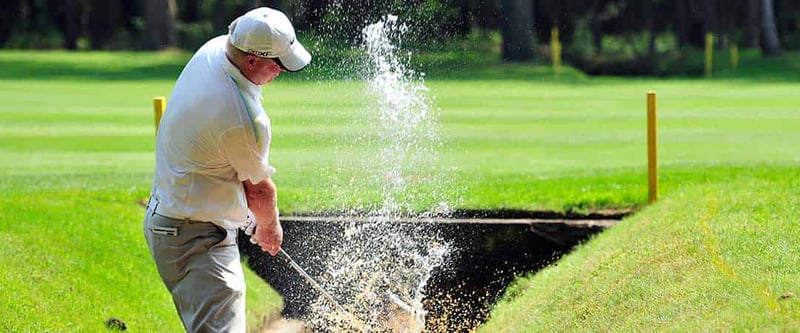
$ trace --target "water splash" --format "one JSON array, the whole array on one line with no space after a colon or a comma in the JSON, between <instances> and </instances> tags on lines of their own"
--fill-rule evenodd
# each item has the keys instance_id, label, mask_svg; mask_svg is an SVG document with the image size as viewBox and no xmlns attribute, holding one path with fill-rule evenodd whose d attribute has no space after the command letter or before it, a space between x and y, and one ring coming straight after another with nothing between
<instances>
[{"instance_id":1,"label":"water splash","mask_svg":"<svg viewBox=\"0 0 800 333\"><path fill-rule=\"evenodd\" d=\"M407 196L413 179L431 179L431 174L413 174L431 167L437 155L435 149L442 145L437 127L438 122L432 110L427 88L424 84L424 74L419 75L405 66L397 54L402 35L407 31L407 27L399 23L397 16L388 16L378 22L363 29L364 39L363 46L368 56L369 69L367 73L368 91L374 99L374 109L376 136L380 149L375 170L385 172L384 180L381 185L382 201L382 213L387 214L398 213L411 207L401 204L417 198Z\"/></svg>"},{"instance_id":2,"label":"water splash","mask_svg":"<svg viewBox=\"0 0 800 333\"><path fill-rule=\"evenodd\" d=\"M424 228L400 228L396 223L376 221L354 223L349 227L342 243L347 245L334 251L331 256L336 262L329 265L325 275L325 288L330 289L350 313L337 313L324 299L318 299L313 306L314 312L319 315L308 323L315 327L324 327L326 330L348 332L364 323L364 332L421 332L424 328L427 311L423 302L425 297L424 291L431 273L436 268L442 266L450 249L449 245L431 241L423 243L420 236Z\"/></svg>"},{"instance_id":3,"label":"water splash","mask_svg":"<svg viewBox=\"0 0 800 333\"><path fill-rule=\"evenodd\" d=\"M340 247L331 251L322 283L350 313L338 313L323 299L318 299L312 306L314 316L306 320L312 328L335 332L348 332L354 329L370 332L423 332L426 323L425 288L433 270L445 266L452 247L425 224L398 223L399 218L404 217L446 213L448 206L444 198L446 178L436 167L437 150L442 146L438 128L438 122L422 74L409 70L398 55L402 35L408 29L398 22L398 17L389 15L362 30L367 104L364 111L368 130L356 144L374 149L366 159L361 175L349 185L361 190L377 190L380 195L380 203L359 211L362 218L348 222ZM428 213L414 212L421 202L430 203Z\"/></svg>"}]
</instances>

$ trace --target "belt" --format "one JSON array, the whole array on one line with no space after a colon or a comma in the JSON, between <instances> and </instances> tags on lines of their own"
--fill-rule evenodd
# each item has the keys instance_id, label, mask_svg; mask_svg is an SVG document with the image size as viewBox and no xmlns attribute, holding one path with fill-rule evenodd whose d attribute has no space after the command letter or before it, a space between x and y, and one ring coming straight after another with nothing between
<instances>
[{"instance_id":1,"label":"belt","mask_svg":"<svg viewBox=\"0 0 800 333\"><path fill-rule=\"evenodd\" d=\"M151 211L153 215L157 215L161 217L178 221L182 221L186 223L211 223L213 222L194 220L187 216L181 217L177 217L165 214L160 210L160 203L155 196L151 195L148 201L147 209Z\"/></svg>"}]
</instances>

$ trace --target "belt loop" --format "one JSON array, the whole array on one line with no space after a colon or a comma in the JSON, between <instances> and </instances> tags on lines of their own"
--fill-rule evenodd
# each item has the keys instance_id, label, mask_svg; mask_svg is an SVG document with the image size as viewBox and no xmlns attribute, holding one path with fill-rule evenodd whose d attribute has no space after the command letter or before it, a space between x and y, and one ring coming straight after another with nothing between
<instances>
[{"instance_id":1,"label":"belt loop","mask_svg":"<svg viewBox=\"0 0 800 333\"><path fill-rule=\"evenodd\" d=\"M151 216L156 215L157 208L159 204L159 201L157 200L155 200L155 204L152 209L151 214ZM155 199L156 198L152 197L151 200Z\"/></svg>"}]
</instances>

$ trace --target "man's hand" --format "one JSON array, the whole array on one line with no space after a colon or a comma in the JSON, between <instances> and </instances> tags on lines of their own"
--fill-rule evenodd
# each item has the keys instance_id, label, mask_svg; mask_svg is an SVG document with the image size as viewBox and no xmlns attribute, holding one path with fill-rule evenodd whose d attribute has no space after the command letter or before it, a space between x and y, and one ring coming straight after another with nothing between
<instances>
[{"instance_id":1,"label":"man's hand","mask_svg":"<svg viewBox=\"0 0 800 333\"><path fill-rule=\"evenodd\" d=\"M282 244L283 238L283 232L282 227L278 219L278 213L276 208L274 214L265 220L266 219L257 219L257 226L254 234L252 237L256 242L263 250L273 256L277 255Z\"/></svg>"},{"instance_id":2,"label":"man's hand","mask_svg":"<svg viewBox=\"0 0 800 333\"><path fill-rule=\"evenodd\" d=\"M278 250L273 250L274 244L277 243L277 248L279 249L282 243L282 227L279 222L276 224L277 228L273 227L258 228L258 224L253 215L252 211L248 211L247 223L241 228L245 234L245 235L250 236L250 243L259 245L263 251L267 252L274 256L277 254ZM256 239L256 230L267 230L267 231L259 234L259 239Z\"/></svg>"},{"instance_id":3,"label":"man's hand","mask_svg":"<svg viewBox=\"0 0 800 333\"><path fill-rule=\"evenodd\" d=\"M279 215L276 203L277 201L277 193L274 183L269 178L257 184L247 181L243 183L249 209L256 223L255 231L250 230L252 234L251 240L261 247L263 251L267 252L274 256L278 253L283 241L283 231L278 218ZM247 229L251 229L248 225Z\"/></svg>"}]
</instances>

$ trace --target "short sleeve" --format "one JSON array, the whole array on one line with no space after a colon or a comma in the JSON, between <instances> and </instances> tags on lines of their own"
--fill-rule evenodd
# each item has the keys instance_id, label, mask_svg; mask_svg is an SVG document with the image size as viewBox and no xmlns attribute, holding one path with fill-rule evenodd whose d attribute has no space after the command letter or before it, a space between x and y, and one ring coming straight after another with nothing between
<instances>
[{"instance_id":1,"label":"short sleeve","mask_svg":"<svg viewBox=\"0 0 800 333\"><path fill-rule=\"evenodd\" d=\"M223 134L220 141L220 150L227 159L235 171L239 180L241 181L250 180L253 184L258 183L268 178L276 171L275 168L269 165L269 149L271 137L271 133L269 120L264 113L262 113L253 120L253 127L239 127L230 129Z\"/></svg>"}]
</instances>

